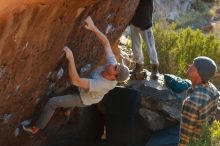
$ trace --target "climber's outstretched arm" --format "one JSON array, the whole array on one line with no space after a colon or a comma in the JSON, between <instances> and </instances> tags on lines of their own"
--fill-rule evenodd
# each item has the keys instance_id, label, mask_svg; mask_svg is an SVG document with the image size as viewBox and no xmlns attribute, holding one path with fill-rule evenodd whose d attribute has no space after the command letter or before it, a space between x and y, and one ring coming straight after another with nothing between
<instances>
[{"instance_id":1,"label":"climber's outstretched arm","mask_svg":"<svg viewBox=\"0 0 220 146\"><path fill-rule=\"evenodd\" d=\"M95 25L91 17L89 16L88 16L85 21L86 25L85 24L85 28L94 32L104 47L106 55L107 56L109 56L113 54L110 44L109 40L107 38Z\"/></svg>"},{"instance_id":2,"label":"climber's outstretched arm","mask_svg":"<svg viewBox=\"0 0 220 146\"><path fill-rule=\"evenodd\" d=\"M74 85L84 89L87 90L89 89L89 80L85 78L80 78L77 72L75 65L74 57L72 51L67 47L65 47L63 48L66 54L66 57L68 61L68 68L69 76L71 80L71 83Z\"/></svg>"}]
</instances>

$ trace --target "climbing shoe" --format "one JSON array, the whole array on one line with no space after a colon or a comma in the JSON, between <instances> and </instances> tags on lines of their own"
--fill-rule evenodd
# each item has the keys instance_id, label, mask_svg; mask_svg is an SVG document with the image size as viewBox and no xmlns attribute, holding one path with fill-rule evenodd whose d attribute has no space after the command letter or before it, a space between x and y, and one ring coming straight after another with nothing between
<instances>
[{"instance_id":1,"label":"climbing shoe","mask_svg":"<svg viewBox=\"0 0 220 146\"><path fill-rule=\"evenodd\" d=\"M39 131L39 128L33 127L26 127L23 125L22 127L24 131L30 133L34 135L35 134Z\"/></svg>"},{"instance_id":2,"label":"climbing shoe","mask_svg":"<svg viewBox=\"0 0 220 146\"><path fill-rule=\"evenodd\" d=\"M152 64L151 74L151 78L154 80L157 80L159 77L159 70L158 72L159 65L157 64Z\"/></svg>"},{"instance_id":3,"label":"climbing shoe","mask_svg":"<svg viewBox=\"0 0 220 146\"><path fill-rule=\"evenodd\" d=\"M143 69L143 65L138 63L136 63L136 65L134 69L130 72L130 74L134 74L142 71Z\"/></svg>"},{"instance_id":4,"label":"climbing shoe","mask_svg":"<svg viewBox=\"0 0 220 146\"><path fill-rule=\"evenodd\" d=\"M148 74L144 71L140 71L142 72L136 72L132 74L131 75L130 79L135 80L141 80L146 79L147 75Z\"/></svg>"}]
</instances>

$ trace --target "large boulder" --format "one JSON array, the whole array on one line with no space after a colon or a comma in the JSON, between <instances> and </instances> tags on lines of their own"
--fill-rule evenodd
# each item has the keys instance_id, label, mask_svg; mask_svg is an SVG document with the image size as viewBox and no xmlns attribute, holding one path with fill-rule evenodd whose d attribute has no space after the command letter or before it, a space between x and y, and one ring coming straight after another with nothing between
<instances>
[{"instance_id":1,"label":"large boulder","mask_svg":"<svg viewBox=\"0 0 220 146\"><path fill-rule=\"evenodd\" d=\"M130 80L127 85L127 87L135 89L141 92L141 105L139 111L139 113L144 120L147 127L152 132L167 128L168 127L178 124L180 122L181 112L182 102L186 96L185 91L180 94L175 93L168 89L165 84L164 81L163 75L160 75L159 79L158 80L154 80L150 79L150 72L146 71L147 73L147 78L144 80Z\"/></svg>"},{"instance_id":2,"label":"large boulder","mask_svg":"<svg viewBox=\"0 0 220 146\"><path fill-rule=\"evenodd\" d=\"M59 126L55 124L56 122L50 124L45 132L43 136L32 139L14 137L18 132L16 129L24 119L32 118L35 113L39 113L39 109L35 106L47 101L49 97L63 93L65 88L70 86L66 69L66 64L64 54L62 50L63 46L68 45L73 51L76 61L77 70L87 64L91 64L91 68L94 68L103 61L104 53L101 45L95 37L93 33L89 32L83 28L85 18L90 14L96 25L106 34L110 41L118 58L119 58L119 51L117 47L118 40L133 15L139 1L137 0L122 0L118 1L114 0L107 0L103 1L99 0L59 0L55 1L43 0L8 0L0 2L0 66L0 145L9 146L16 145L38 146L42 145L42 141L46 141L50 135L57 131Z\"/></svg>"}]
</instances>

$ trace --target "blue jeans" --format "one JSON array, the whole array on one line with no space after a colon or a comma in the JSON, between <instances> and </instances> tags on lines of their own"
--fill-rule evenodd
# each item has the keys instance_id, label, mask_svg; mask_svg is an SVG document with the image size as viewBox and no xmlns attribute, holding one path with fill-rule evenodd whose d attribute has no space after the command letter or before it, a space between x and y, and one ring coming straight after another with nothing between
<instances>
[{"instance_id":1,"label":"blue jeans","mask_svg":"<svg viewBox=\"0 0 220 146\"><path fill-rule=\"evenodd\" d=\"M142 50L141 36L143 38L144 42L145 42L148 49L148 54L150 59L150 63L153 64L159 64L158 58L157 55L157 51L156 51L154 38L152 28L150 28L146 30L141 30L140 28L136 27L133 25L130 26L131 31L132 49L136 63L140 64L144 64L144 58Z\"/></svg>"},{"instance_id":2,"label":"blue jeans","mask_svg":"<svg viewBox=\"0 0 220 146\"><path fill-rule=\"evenodd\" d=\"M47 124L53 115L55 111L56 108L60 108L61 107L65 108L76 107L83 107L87 106L83 104L80 96L79 93L75 93L77 94L69 95L59 96L51 98L47 103L44 108L44 109L36 123L36 127L41 129L45 128Z\"/></svg>"},{"instance_id":3,"label":"blue jeans","mask_svg":"<svg viewBox=\"0 0 220 146\"><path fill-rule=\"evenodd\" d=\"M178 124L173 126L172 126L165 129L160 130L155 132L149 140L145 146L178 146L179 140L179 135L180 125Z\"/></svg>"}]
</instances>

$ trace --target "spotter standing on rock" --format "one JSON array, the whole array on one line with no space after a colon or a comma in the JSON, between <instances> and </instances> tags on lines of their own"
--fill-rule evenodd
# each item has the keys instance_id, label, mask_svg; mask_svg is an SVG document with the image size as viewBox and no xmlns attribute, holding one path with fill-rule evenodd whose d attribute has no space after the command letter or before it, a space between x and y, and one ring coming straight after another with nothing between
<instances>
[{"instance_id":1,"label":"spotter standing on rock","mask_svg":"<svg viewBox=\"0 0 220 146\"><path fill-rule=\"evenodd\" d=\"M85 28L95 33L98 38L104 47L106 58L106 64L101 66L96 69L90 74L90 78L80 78L77 72L75 65L74 57L72 51L68 47L64 47L64 51L65 51L68 62L68 70L70 79L72 84L79 87L79 92L72 95L66 95L62 96L54 97L49 100L45 106L43 111L40 116L35 125L23 126L24 131L31 132L29 133L35 134L41 129L45 128L47 124L53 115L56 108L61 108L59 107L68 108L79 107L83 107L98 103L102 100L103 96L115 87L118 81L125 81L129 76L129 68L122 63L122 64L117 63L115 56L112 51L109 41L105 35L94 25L93 21L89 15L85 21Z\"/></svg>"},{"instance_id":2,"label":"spotter standing on rock","mask_svg":"<svg viewBox=\"0 0 220 146\"><path fill-rule=\"evenodd\" d=\"M143 67L144 61L144 55L143 57L141 38L142 37L147 46L150 60L152 70L151 71L151 78L156 80L157 78L158 80L159 73L158 69L159 67L159 63L157 55L153 33L152 28L152 24L153 4L153 0L140 0L139 4L136 10L135 14L132 19L130 27L131 31L132 49L136 63L136 66L132 73L132 78L139 79L143 79L144 77Z\"/></svg>"}]
</instances>

